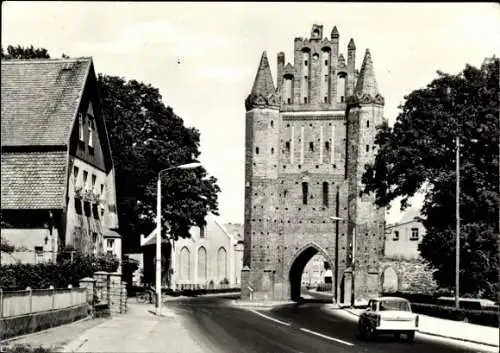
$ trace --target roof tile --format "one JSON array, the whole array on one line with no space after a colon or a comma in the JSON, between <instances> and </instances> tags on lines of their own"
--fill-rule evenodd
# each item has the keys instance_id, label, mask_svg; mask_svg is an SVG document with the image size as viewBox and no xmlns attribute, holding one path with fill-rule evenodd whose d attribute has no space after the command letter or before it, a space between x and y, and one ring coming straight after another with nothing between
<instances>
[{"instance_id":1,"label":"roof tile","mask_svg":"<svg viewBox=\"0 0 500 353\"><path fill-rule=\"evenodd\" d=\"M67 152L40 152L18 153L2 153L1 158L1 205L2 209L40 209L63 208L65 185L65 177L67 162Z\"/></svg>"}]
</instances>

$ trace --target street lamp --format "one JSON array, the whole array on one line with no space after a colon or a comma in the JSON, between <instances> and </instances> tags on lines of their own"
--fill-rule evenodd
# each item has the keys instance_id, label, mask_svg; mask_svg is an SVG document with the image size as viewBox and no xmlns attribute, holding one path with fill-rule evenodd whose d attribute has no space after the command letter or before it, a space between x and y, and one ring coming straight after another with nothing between
<instances>
[{"instance_id":1,"label":"street lamp","mask_svg":"<svg viewBox=\"0 0 500 353\"><path fill-rule=\"evenodd\" d=\"M161 240L161 177L161 173L175 169L193 169L201 166L201 163L197 162L191 162L193 163L184 164L172 167L167 168L162 170L158 173L157 186L157 212L156 216L157 220L156 241L156 276L155 280L156 284L156 315L161 315ZM173 253L173 246L170 252Z\"/></svg>"}]
</instances>

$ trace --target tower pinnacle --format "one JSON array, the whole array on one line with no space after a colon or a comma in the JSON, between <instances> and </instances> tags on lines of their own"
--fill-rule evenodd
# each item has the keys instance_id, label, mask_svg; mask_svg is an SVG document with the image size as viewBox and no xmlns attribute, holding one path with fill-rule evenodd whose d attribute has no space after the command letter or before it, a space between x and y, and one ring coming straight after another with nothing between
<instances>
[{"instance_id":1,"label":"tower pinnacle","mask_svg":"<svg viewBox=\"0 0 500 353\"><path fill-rule=\"evenodd\" d=\"M276 92L268 60L266 51L264 51L261 57L259 66L250 95L247 98L245 102L246 109L249 110L256 106L266 107L277 107L278 103L276 97Z\"/></svg>"},{"instance_id":2,"label":"tower pinnacle","mask_svg":"<svg viewBox=\"0 0 500 353\"><path fill-rule=\"evenodd\" d=\"M332 40L334 38L339 38L339 34L338 30L336 26L334 26L333 30L332 28L331 36Z\"/></svg>"},{"instance_id":3,"label":"tower pinnacle","mask_svg":"<svg viewBox=\"0 0 500 353\"><path fill-rule=\"evenodd\" d=\"M356 49L356 48L353 38L351 38L348 44L348 49Z\"/></svg>"},{"instance_id":4,"label":"tower pinnacle","mask_svg":"<svg viewBox=\"0 0 500 353\"><path fill-rule=\"evenodd\" d=\"M379 93L375 75L374 68L370 51L367 49L364 57L361 69L359 74L354 92L353 97L356 102L364 104L371 103L384 104L384 99Z\"/></svg>"}]
</instances>

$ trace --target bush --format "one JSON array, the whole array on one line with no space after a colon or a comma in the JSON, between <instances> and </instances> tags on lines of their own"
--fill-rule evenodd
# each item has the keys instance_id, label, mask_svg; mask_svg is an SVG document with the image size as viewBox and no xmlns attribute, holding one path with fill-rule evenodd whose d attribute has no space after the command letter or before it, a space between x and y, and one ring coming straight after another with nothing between
<instances>
[{"instance_id":1,"label":"bush","mask_svg":"<svg viewBox=\"0 0 500 353\"><path fill-rule=\"evenodd\" d=\"M96 256L92 255L85 255L78 253L74 253L72 258L66 252L59 256L56 264L51 263L29 264L16 264L0 266L0 287L4 290L23 290L27 287L36 288L47 288L52 285L56 288L65 288L70 284L74 287L78 287L80 279L87 277L92 277L95 272L100 271L113 272L117 270L120 261L116 257L109 255Z\"/></svg>"},{"instance_id":2,"label":"bush","mask_svg":"<svg viewBox=\"0 0 500 353\"><path fill-rule=\"evenodd\" d=\"M443 306L430 304L412 303L412 311L416 313L436 317L458 321L462 321L466 320L471 323L495 327L498 327L499 319L499 315L498 311L486 310L481 310L457 309L453 307Z\"/></svg>"},{"instance_id":3,"label":"bush","mask_svg":"<svg viewBox=\"0 0 500 353\"><path fill-rule=\"evenodd\" d=\"M36 347L34 347L30 345L21 344L17 344L9 348L8 351L11 353L50 353L53 352L49 349L42 346Z\"/></svg>"}]
</instances>

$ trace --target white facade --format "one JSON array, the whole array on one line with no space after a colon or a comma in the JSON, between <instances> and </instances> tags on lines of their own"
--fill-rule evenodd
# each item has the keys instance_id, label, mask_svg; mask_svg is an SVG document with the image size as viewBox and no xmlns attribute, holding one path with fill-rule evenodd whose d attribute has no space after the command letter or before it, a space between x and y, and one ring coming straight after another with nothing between
<instances>
[{"instance_id":1,"label":"white facade","mask_svg":"<svg viewBox=\"0 0 500 353\"><path fill-rule=\"evenodd\" d=\"M400 222L392 224L386 226L384 256L389 258L402 259L416 259L420 257L418 246L422 240L425 234L425 228L418 218L418 210L409 210L402 218Z\"/></svg>"},{"instance_id":2,"label":"white facade","mask_svg":"<svg viewBox=\"0 0 500 353\"><path fill-rule=\"evenodd\" d=\"M196 285L204 287L227 285L232 286L239 285L240 273L236 270L242 268L236 252L237 242L229 232L219 223L214 215L209 214L206 219L206 226L203 228L194 227L190 229L191 238L177 240L175 244L175 263L174 280L178 287L182 287L188 285Z\"/></svg>"}]
</instances>

